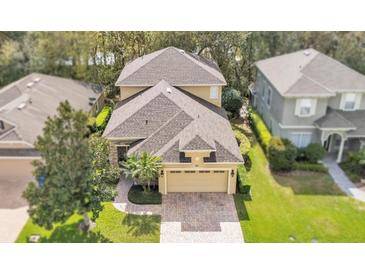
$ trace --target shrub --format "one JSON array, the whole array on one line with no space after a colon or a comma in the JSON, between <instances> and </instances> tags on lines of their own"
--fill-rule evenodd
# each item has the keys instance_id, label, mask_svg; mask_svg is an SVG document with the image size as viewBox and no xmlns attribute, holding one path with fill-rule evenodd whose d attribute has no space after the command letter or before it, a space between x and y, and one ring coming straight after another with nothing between
<instances>
[{"instance_id":1,"label":"shrub","mask_svg":"<svg viewBox=\"0 0 365 274\"><path fill-rule=\"evenodd\" d=\"M325 153L325 149L319 144L310 144L305 148L299 149L298 151L298 155L297 160L302 161L306 161L310 163L316 163L324 157Z\"/></svg>"},{"instance_id":2,"label":"shrub","mask_svg":"<svg viewBox=\"0 0 365 274\"><path fill-rule=\"evenodd\" d=\"M104 106L101 112L97 115L95 123L97 129L101 131L103 131L105 128L108 121L110 117L112 112L112 108L111 107L106 105L107 106Z\"/></svg>"},{"instance_id":3,"label":"shrub","mask_svg":"<svg viewBox=\"0 0 365 274\"><path fill-rule=\"evenodd\" d=\"M295 146L287 139L282 139L274 137L270 141L268 151L268 156L271 167L273 171L289 171L293 169L295 161L297 154L297 150Z\"/></svg>"},{"instance_id":4,"label":"shrub","mask_svg":"<svg viewBox=\"0 0 365 274\"><path fill-rule=\"evenodd\" d=\"M239 111L243 104L243 100L241 95L240 92L232 88L226 88L222 93L222 105L224 109L233 114L235 113L239 113Z\"/></svg>"},{"instance_id":5,"label":"shrub","mask_svg":"<svg viewBox=\"0 0 365 274\"><path fill-rule=\"evenodd\" d=\"M128 200L133 203L136 204L161 204L162 199L161 195L162 194L157 191L157 189L153 191L147 191L149 192L144 191L142 186L140 185L133 185L130 189L128 193Z\"/></svg>"},{"instance_id":6,"label":"shrub","mask_svg":"<svg viewBox=\"0 0 365 274\"><path fill-rule=\"evenodd\" d=\"M239 192L243 194L248 194L244 192L248 191L247 190L248 185L245 185L246 177L246 169L244 165L239 165L237 171L237 183Z\"/></svg>"},{"instance_id":7,"label":"shrub","mask_svg":"<svg viewBox=\"0 0 365 274\"><path fill-rule=\"evenodd\" d=\"M256 111L252 110L250 112L250 118L252 127L261 145L265 152L267 152L270 141L272 138L272 136L269 130L260 116Z\"/></svg>"},{"instance_id":8,"label":"shrub","mask_svg":"<svg viewBox=\"0 0 365 274\"><path fill-rule=\"evenodd\" d=\"M342 168L351 181L356 182L360 182L362 178L365 178L365 149L364 149L357 152L353 152L349 154L349 156L347 160L340 164Z\"/></svg>"},{"instance_id":9,"label":"shrub","mask_svg":"<svg viewBox=\"0 0 365 274\"><path fill-rule=\"evenodd\" d=\"M326 173L328 172L328 168L322 164L318 163L302 162L295 162L294 165L294 169L297 170L310 171L317 172Z\"/></svg>"}]
</instances>

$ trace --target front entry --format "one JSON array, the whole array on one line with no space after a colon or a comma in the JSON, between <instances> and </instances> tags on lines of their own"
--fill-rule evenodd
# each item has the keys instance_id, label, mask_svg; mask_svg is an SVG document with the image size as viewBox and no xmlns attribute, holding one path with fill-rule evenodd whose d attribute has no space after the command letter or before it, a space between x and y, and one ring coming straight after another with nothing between
<instances>
[{"instance_id":1,"label":"front entry","mask_svg":"<svg viewBox=\"0 0 365 274\"><path fill-rule=\"evenodd\" d=\"M167 172L167 192L227 192L228 188L228 171L218 170L180 170L176 171L171 171Z\"/></svg>"}]
</instances>

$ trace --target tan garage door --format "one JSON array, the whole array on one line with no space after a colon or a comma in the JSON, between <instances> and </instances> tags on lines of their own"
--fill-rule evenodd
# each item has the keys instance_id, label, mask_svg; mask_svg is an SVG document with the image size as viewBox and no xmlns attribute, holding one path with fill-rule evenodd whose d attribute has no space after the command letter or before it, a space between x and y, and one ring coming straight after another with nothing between
<instances>
[{"instance_id":1,"label":"tan garage door","mask_svg":"<svg viewBox=\"0 0 365 274\"><path fill-rule=\"evenodd\" d=\"M228 182L227 171L210 171L206 170L198 171L189 170L185 171L172 171L168 172L167 177L167 192L227 192L227 184Z\"/></svg>"}]
</instances>

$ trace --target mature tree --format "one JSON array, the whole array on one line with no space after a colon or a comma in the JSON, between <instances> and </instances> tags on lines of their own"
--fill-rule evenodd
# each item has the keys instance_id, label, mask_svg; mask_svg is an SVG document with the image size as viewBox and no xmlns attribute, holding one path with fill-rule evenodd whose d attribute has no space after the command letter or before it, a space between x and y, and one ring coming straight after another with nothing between
<instances>
[{"instance_id":1,"label":"mature tree","mask_svg":"<svg viewBox=\"0 0 365 274\"><path fill-rule=\"evenodd\" d=\"M241 96L240 92L232 88L228 88L224 90L222 94L222 105L224 109L232 113L238 114L243 104L243 100Z\"/></svg>"},{"instance_id":2,"label":"mature tree","mask_svg":"<svg viewBox=\"0 0 365 274\"><path fill-rule=\"evenodd\" d=\"M152 180L157 178L161 167L161 161L160 157L151 154L147 152L144 152L140 155L133 155L123 163L123 167L122 170L125 175L134 179L138 184L142 185L144 191L150 191L150 187Z\"/></svg>"},{"instance_id":3,"label":"mature tree","mask_svg":"<svg viewBox=\"0 0 365 274\"><path fill-rule=\"evenodd\" d=\"M58 108L58 115L48 119L42 135L38 137L35 146L42 156L42 161L34 161L35 176L45 178L44 184L38 188L34 182L30 183L24 194L29 203L29 213L33 222L48 229L52 228L54 223L64 222L72 215L76 213L83 215L83 229L87 229L90 224L89 214L90 210L94 221L102 209L102 202L113 198L116 194L114 181L117 175L116 170L107 162L108 148L107 142L100 137L92 137L88 140L87 115L81 111L75 111L67 101L60 104Z\"/></svg>"}]
</instances>

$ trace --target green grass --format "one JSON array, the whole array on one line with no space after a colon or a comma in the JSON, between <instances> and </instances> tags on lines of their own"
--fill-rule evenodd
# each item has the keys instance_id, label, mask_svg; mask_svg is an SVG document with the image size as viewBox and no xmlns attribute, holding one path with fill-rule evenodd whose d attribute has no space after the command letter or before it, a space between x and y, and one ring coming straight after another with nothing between
<instances>
[{"instance_id":1,"label":"green grass","mask_svg":"<svg viewBox=\"0 0 365 274\"><path fill-rule=\"evenodd\" d=\"M131 187L128 193L128 200L133 203L136 204L161 204L162 200L162 194L157 191L150 191L148 192L143 190L142 186L136 185Z\"/></svg>"},{"instance_id":2,"label":"green grass","mask_svg":"<svg viewBox=\"0 0 365 274\"><path fill-rule=\"evenodd\" d=\"M252 198L250 199L240 194L235 195L235 202L246 242L365 242L365 204L346 196L340 191L327 174L304 172L295 172L284 175L272 175L268 167L268 162L259 144L254 144L249 154L252 164L246 176L247 184L251 186Z\"/></svg>"},{"instance_id":3,"label":"green grass","mask_svg":"<svg viewBox=\"0 0 365 274\"><path fill-rule=\"evenodd\" d=\"M153 243L159 242L160 228L160 216L143 216L126 214L115 209L112 203L105 203L104 208L96 222L96 226L88 233L79 232L78 225L82 219L80 215L74 215L68 219L66 223L55 225L52 230L47 230L32 223L31 219L29 219L23 228L16 241L19 243L24 243L28 242L29 236L35 234L41 235L41 239L40 242L57 243L101 243L109 243L113 242L120 243L136 242Z\"/></svg>"}]
</instances>

